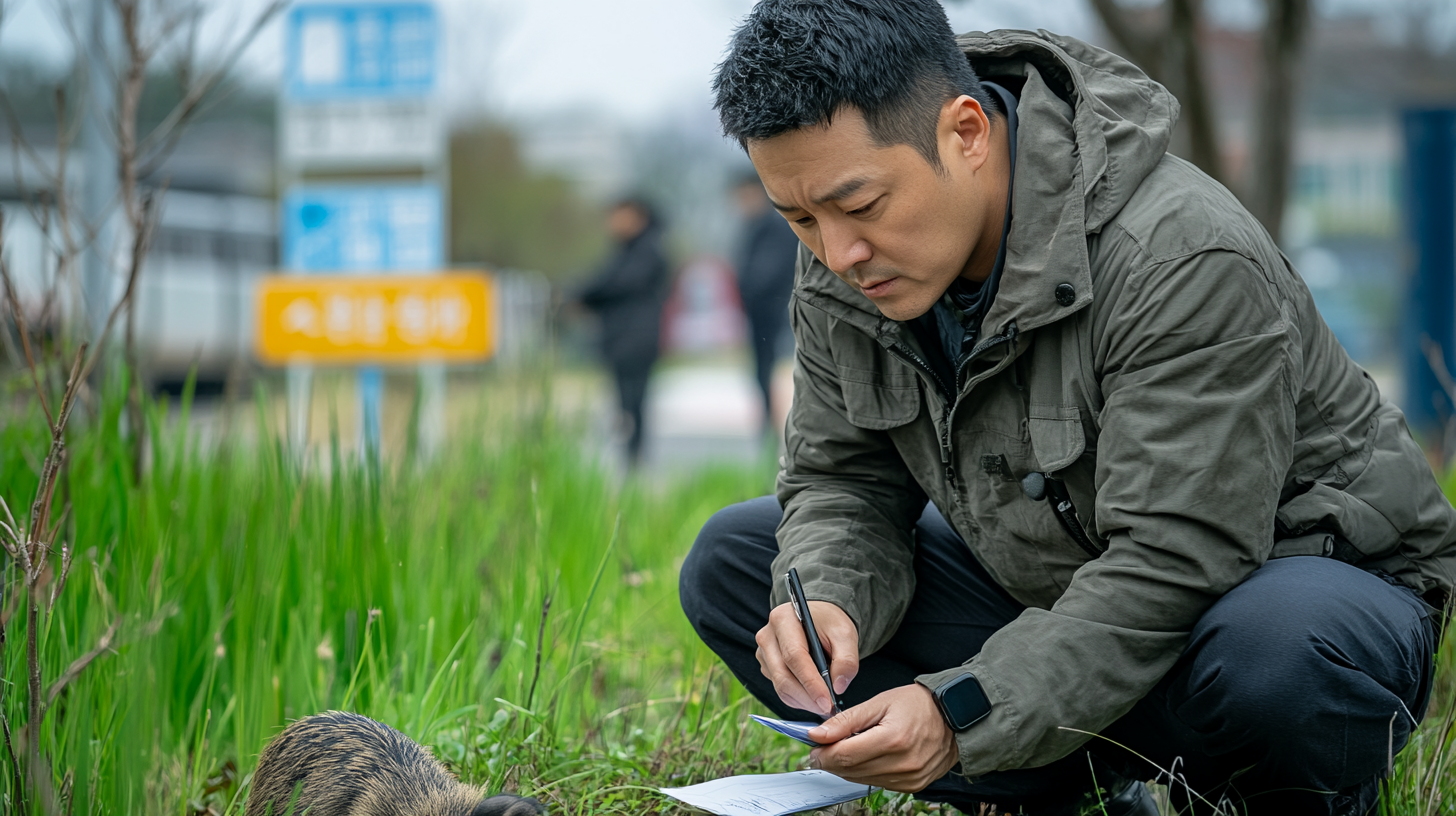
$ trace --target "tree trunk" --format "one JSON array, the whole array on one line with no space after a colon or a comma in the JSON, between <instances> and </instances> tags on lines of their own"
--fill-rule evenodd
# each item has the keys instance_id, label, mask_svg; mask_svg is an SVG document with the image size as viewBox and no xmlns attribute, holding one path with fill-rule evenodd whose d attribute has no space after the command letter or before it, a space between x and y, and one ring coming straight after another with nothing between
<instances>
[{"instance_id":1,"label":"tree trunk","mask_svg":"<svg viewBox=\"0 0 1456 816\"><path fill-rule=\"evenodd\" d=\"M1142 31L1136 28L1115 0L1091 0L1092 5L1121 54L1140 67L1156 81L1164 83L1158 33Z\"/></svg>"},{"instance_id":2,"label":"tree trunk","mask_svg":"<svg viewBox=\"0 0 1456 816\"><path fill-rule=\"evenodd\" d=\"M141 375L135 342L136 305L135 293L146 251L147 220L150 198L138 193L138 111L147 76L146 69L152 55L142 41L140 0L114 0L125 47L125 68L119 88L116 129L121 207L131 233L132 245L125 297L126 321L124 332L123 356L126 379L126 400L133 483L139 485L142 476L146 444L141 392Z\"/></svg>"},{"instance_id":3,"label":"tree trunk","mask_svg":"<svg viewBox=\"0 0 1456 816\"><path fill-rule=\"evenodd\" d=\"M1213 178L1223 182L1224 172L1212 101L1205 78L1199 34L1201 27L1201 0L1167 0L1161 24L1150 29L1139 28L1115 0L1092 0L1093 7L1120 52L1141 68L1154 80L1165 86L1179 101L1182 111L1180 121L1186 145L1187 158Z\"/></svg>"},{"instance_id":4,"label":"tree trunk","mask_svg":"<svg viewBox=\"0 0 1456 816\"><path fill-rule=\"evenodd\" d=\"M1170 0L1169 24L1170 35L1166 40L1169 53L1166 57L1168 73L1182 77L1178 92L1183 121L1189 138L1189 159L1209 176L1222 183L1225 179L1222 157L1219 148L1216 117L1206 79L1200 40L1201 0Z\"/></svg>"},{"instance_id":5,"label":"tree trunk","mask_svg":"<svg viewBox=\"0 0 1456 816\"><path fill-rule=\"evenodd\" d=\"M1245 203L1277 242L1280 237L1283 213L1288 192L1295 116L1297 70L1311 16L1310 0L1266 0L1267 16L1262 42L1262 79L1255 123L1254 144Z\"/></svg>"}]
</instances>

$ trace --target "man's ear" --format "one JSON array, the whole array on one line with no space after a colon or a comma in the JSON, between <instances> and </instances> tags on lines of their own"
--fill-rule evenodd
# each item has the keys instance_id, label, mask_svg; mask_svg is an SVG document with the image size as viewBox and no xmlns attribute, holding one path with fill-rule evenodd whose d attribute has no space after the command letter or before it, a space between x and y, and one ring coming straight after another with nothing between
<instances>
[{"instance_id":1,"label":"man's ear","mask_svg":"<svg viewBox=\"0 0 1456 816\"><path fill-rule=\"evenodd\" d=\"M989 159L991 140L991 120L978 101L967 95L961 95L949 101L943 106L939 126L950 148L950 159L966 163L972 171L978 170Z\"/></svg>"}]
</instances>

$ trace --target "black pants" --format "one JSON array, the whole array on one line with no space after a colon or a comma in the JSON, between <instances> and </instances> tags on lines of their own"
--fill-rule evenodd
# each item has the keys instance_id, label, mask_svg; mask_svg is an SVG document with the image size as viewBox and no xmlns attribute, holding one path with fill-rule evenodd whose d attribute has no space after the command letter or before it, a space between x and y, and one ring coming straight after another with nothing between
<instances>
[{"instance_id":1,"label":"black pants","mask_svg":"<svg viewBox=\"0 0 1456 816\"><path fill-rule=\"evenodd\" d=\"M620 407L623 414L631 420L631 426L625 450L628 463L635 466L640 459L645 433L644 425L646 392L655 357L645 359L612 360L611 366L618 393Z\"/></svg>"},{"instance_id":2,"label":"black pants","mask_svg":"<svg viewBox=\"0 0 1456 816\"><path fill-rule=\"evenodd\" d=\"M777 308L765 308L761 306L746 310L751 347L754 359L755 378L760 390L763 407L763 428L769 428L773 422L771 390L773 370L777 361L784 334L788 331L785 306L780 302Z\"/></svg>"},{"instance_id":3,"label":"black pants","mask_svg":"<svg viewBox=\"0 0 1456 816\"><path fill-rule=\"evenodd\" d=\"M1174 785L1175 804L1183 805L1189 788L1216 802L1224 795L1251 813L1329 813L1340 797L1331 793L1363 788L1367 801L1387 763L1388 744L1401 749L1428 701L1435 639L1427 608L1412 591L1330 558L1298 557L1271 561L1215 604L1196 625L1185 654L1157 687L1127 714L1071 755L1042 767L994 773L970 783L951 773L916 795L969 810L979 801L1035 810L1059 806L1094 788L1092 766L1138 778L1154 778L1158 771L1113 741L1182 776L1188 786ZM916 592L900 627L884 648L866 658L843 698L850 706L925 674L959 665L975 655L990 635L1017 617L1023 608L988 575L932 505L917 524ZM705 525L683 567L680 580L681 604L700 636L756 698L782 718L816 719L781 702L758 668L754 635L767 621L780 506L771 496L722 509Z\"/></svg>"}]
</instances>

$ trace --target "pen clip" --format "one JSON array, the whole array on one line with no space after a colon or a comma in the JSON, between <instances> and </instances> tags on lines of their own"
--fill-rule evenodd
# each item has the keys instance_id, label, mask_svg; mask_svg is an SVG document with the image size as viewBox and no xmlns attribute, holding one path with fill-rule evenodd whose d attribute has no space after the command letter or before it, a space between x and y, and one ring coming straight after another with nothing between
<instances>
[{"instance_id":1,"label":"pen clip","mask_svg":"<svg viewBox=\"0 0 1456 816\"><path fill-rule=\"evenodd\" d=\"M794 588L793 582L788 574L785 574L785 581L787 590L790 597L791 606L797 619L802 623L803 618L799 608L802 602Z\"/></svg>"}]
</instances>

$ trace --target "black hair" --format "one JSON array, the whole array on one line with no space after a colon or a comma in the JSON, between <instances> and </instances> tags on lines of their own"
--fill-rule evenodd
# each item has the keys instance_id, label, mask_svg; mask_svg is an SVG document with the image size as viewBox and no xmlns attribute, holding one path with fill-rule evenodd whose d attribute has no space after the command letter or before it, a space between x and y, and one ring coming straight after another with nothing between
<instances>
[{"instance_id":1,"label":"black hair","mask_svg":"<svg viewBox=\"0 0 1456 816\"><path fill-rule=\"evenodd\" d=\"M938 172L941 168L935 134L940 111L946 101L964 94L976 100L989 115L998 109L955 41L942 5L936 0L761 0L734 34L726 58L718 65L712 88L724 133L746 147L749 140L766 139L808 126L829 124L834 114L847 105L861 111L874 142L882 146L905 144L917 150Z\"/></svg>"}]
</instances>

